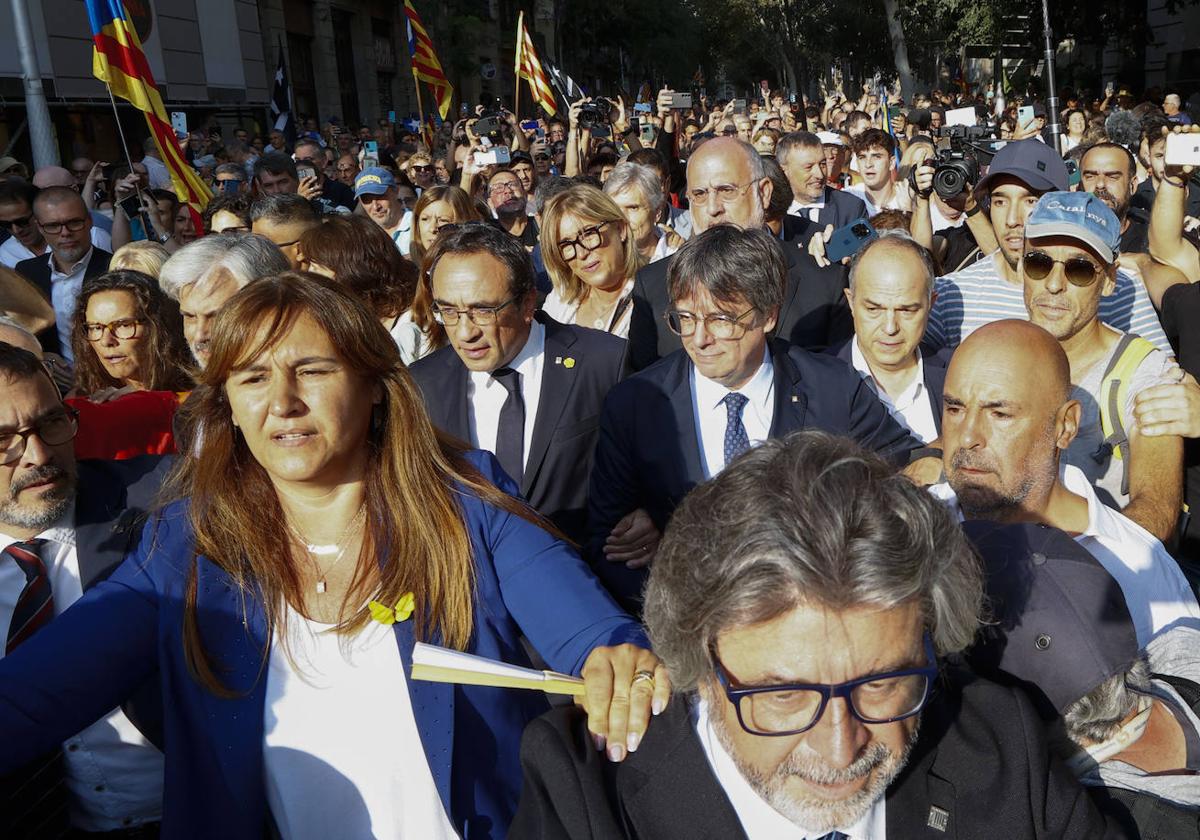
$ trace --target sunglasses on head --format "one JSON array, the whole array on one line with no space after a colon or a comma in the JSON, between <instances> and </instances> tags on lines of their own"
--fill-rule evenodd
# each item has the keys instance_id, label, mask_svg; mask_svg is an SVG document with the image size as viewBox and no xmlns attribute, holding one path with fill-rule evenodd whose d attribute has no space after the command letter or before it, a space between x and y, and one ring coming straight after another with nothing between
<instances>
[{"instance_id":1,"label":"sunglasses on head","mask_svg":"<svg viewBox=\"0 0 1200 840\"><path fill-rule=\"evenodd\" d=\"M1023 258L1024 273L1035 281L1044 280L1053 270L1056 265L1061 264L1064 268L1064 275L1068 282L1076 286L1082 287L1091 285L1104 270L1092 260L1083 257L1072 257L1065 260L1056 260L1049 254L1043 251L1031 250L1026 253Z\"/></svg>"}]
</instances>

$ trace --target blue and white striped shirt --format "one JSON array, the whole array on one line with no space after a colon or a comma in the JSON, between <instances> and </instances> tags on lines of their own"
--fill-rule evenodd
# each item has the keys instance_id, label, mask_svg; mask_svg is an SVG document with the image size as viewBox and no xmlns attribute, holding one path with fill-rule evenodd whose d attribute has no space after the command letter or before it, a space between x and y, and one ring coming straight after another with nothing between
<instances>
[{"instance_id":1,"label":"blue and white striped shirt","mask_svg":"<svg viewBox=\"0 0 1200 840\"><path fill-rule=\"evenodd\" d=\"M1029 320L1022 285L1008 282L997 263L1003 258L998 251L957 272L938 278L935 285L936 297L926 331L926 342L936 348L955 347L975 330L991 322L1004 319ZM1099 319L1117 330L1138 334L1172 357L1173 351L1163 331L1156 312L1140 279L1118 268L1115 291L1100 300Z\"/></svg>"}]
</instances>

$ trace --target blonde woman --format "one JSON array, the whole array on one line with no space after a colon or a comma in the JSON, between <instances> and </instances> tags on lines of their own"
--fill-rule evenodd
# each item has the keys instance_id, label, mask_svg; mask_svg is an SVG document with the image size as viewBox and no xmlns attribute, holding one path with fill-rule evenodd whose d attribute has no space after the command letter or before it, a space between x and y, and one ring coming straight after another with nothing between
<instances>
[{"instance_id":1,"label":"blonde woman","mask_svg":"<svg viewBox=\"0 0 1200 840\"><path fill-rule=\"evenodd\" d=\"M109 270L127 269L137 271L152 277L157 280L164 264L171 255L160 243L149 241L136 241L127 244L117 249L111 258Z\"/></svg>"},{"instance_id":2,"label":"blonde woman","mask_svg":"<svg viewBox=\"0 0 1200 840\"><path fill-rule=\"evenodd\" d=\"M544 311L558 322L599 329L627 339L632 308L631 296L635 274L644 263L625 215L613 199L600 190L586 185L577 185L552 197L544 207L539 238L544 261L554 287L543 304Z\"/></svg>"}]
</instances>

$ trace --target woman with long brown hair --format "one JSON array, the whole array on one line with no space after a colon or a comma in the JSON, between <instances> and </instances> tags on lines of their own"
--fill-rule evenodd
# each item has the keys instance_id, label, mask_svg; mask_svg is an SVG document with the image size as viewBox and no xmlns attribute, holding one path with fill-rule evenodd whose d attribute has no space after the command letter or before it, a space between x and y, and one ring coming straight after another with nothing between
<instances>
[{"instance_id":1,"label":"woman with long brown hair","mask_svg":"<svg viewBox=\"0 0 1200 840\"><path fill-rule=\"evenodd\" d=\"M520 499L491 454L467 450L432 427L417 389L375 313L335 282L306 273L258 279L234 295L217 316L210 359L188 404L198 427L196 451L179 465L168 505L146 527L140 545L117 571L0 664L0 775L45 751L124 699L157 669L162 692L167 765L163 836L259 838L268 824L288 838L503 837L516 807L520 777L518 752L521 730L546 704L530 692L409 680L414 642L422 641L523 665L522 635L554 669L584 675L590 730L615 761L637 747L650 715L665 707L670 687L639 626L619 610L577 556Z\"/></svg>"},{"instance_id":2,"label":"woman with long brown hair","mask_svg":"<svg viewBox=\"0 0 1200 840\"><path fill-rule=\"evenodd\" d=\"M133 391L187 391L192 383L186 372L187 350L183 335L183 323L177 304L163 293L153 278L138 271L121 269L85 280L77 302L72 329L72 348L75 360L75 390L79 396L88 397L106 389L121 389Z\"/></svg>"},{"instance_id":3,"label":"woman with long brown hair","mask_svg":"<svg viewBox=\"0 0 1200 840\"><path fill-rule=\"evenodd\" d=\"M482 220L482 216L470 196L458 186L432 186L423 191L413 210L414 223L413 237L410 249L410 258L421 270L412 306L412 320L423 336L423 356L447 344L445 329L433 318L430 282L425 270L425 257L436 239L439 230L448 225Z\"/></svg>"}]
</instances>

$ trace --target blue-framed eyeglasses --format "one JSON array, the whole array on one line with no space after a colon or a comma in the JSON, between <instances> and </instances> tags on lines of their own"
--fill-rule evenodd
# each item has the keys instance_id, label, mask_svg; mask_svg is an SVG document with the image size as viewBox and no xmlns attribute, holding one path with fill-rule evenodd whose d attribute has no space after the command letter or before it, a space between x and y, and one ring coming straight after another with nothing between
<instances>
[{"instance_id":1,"label":"blue-framed eyeglasses","mask_svg":"<svg viewBox=\"0 0 1200 840\"><path fill-rule=\"evenodd\" d=\"M836 685L820 684L800 684L742 687L729 675L713 651L717 677L730 703L734 704L741 727L750 734L766 736L787 736L805 732L817 724L831 699L839 697L844 699L851 714L865 724L884 724L899 721L919 713L929 700L938 672L936 657L930 635L926 632L923 637L927 666L865 676Z\"/></svg>"}]
</instances>

